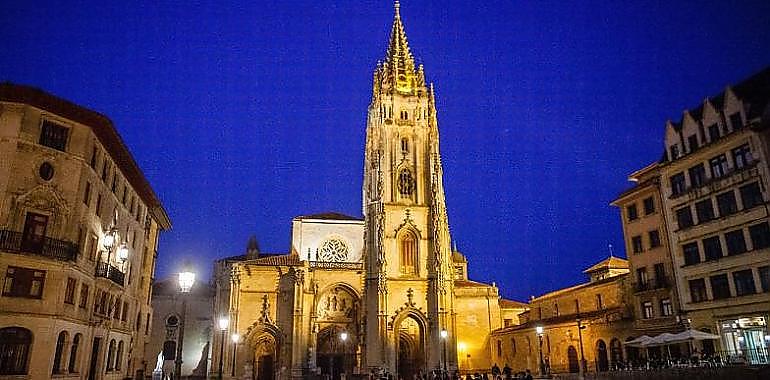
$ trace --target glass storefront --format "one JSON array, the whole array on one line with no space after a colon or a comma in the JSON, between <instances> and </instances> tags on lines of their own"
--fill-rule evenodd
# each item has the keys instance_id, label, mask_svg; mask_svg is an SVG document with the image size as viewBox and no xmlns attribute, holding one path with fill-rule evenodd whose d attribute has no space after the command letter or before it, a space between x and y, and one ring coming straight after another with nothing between
<instances>
[{"instance_id":1,"label":"glass storefront","mask_svg":"<svg viewBox=\"0 0 770 380\"><path fill-rule=\"evenodd\" d=\"M720 321L719 325L723 348L728 357L730 362L742 362L750 364L769 364L770 360L768 346L770 343L770 332L767 327L767 321L766 317L747 317Z\"/></svg>"}]
</instances>

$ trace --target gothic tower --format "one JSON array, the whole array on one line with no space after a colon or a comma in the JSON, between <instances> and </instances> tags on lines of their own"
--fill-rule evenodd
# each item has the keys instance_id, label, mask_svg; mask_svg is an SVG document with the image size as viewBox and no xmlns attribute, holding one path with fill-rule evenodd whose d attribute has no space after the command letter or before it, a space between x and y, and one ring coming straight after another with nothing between
<instances>
[{"instance_id":1,"label":"gothic tower","mask_svg":"<svg viewBox=\"0 0 770 380\"><path fill-rule=\"evenodd\" d=\"M373 77L373 92L368 112L363 189L363 212L365 216L366 271L365 288L366 316L364 360L368 368L385 368L406 378L417 371L437 369L446 365L450 370L457 367L451 251L443 185L434 86L427 86L422 65L416 66L408 44L400 14L399 4L396 0L394 18L385 60L377 65Z\"/></svg>"}]
</instances>

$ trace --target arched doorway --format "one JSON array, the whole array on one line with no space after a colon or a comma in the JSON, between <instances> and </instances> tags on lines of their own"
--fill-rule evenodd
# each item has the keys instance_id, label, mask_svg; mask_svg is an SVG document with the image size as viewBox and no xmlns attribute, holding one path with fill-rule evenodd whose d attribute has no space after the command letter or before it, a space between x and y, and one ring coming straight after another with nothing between
<instances>
[{"instance_id":1,"label":"arched doorway","mask_svg":"<svg viewBox=\"0 0 770 380\"><path fill-rule=\"evenodd\" d=\"M610 363L612 368L617 369L622 366L623 358L623 352L622 345L619 339L613 338L610 343Z\"/></svg>"},{"instance_id":2,"label":"arched doorway","mask_svg":"<svg viewBox=\"0 0 770 380\"><path fill-rule=\"evenodd\" d=\"M425 370L424 327L414 317L410 315L401 320L395 333L397 334L397 351L398 355L397 362L397 370L399 378L408 379L413 379L414 375Z\"/></svg>"},{"instance_id":3,"label":"arched doorway","mask_svg":"<svg viewBox=\"0 0 770 380\"><path fill-rule=\"evenodd\" d=\"M598 340L596 347L596 359L597 371L602 372L607 371L609 368L608 356L606 343L602 340Z\"/></svg>"},{"instance_id":4,"label":"arched doorway","mask_svg":"<svg viewBox=\"0 0 770 380\"><path fill-rule=\"evenodd\" d=\"M355 364L355 348L357 344L355 334L352 334L342 327L334 326L328 326L318 333L317 344L317 366L321 369L321 374L327 376L333 380L340 379L344 372L349 378Z\"/></svg>"},{"instance_id":5,"label":"arched doorway","mask_svg":"<svg viewBox=\"0 0 770 380\"><path fill-rule=\"evenodd\" d=\"M255 347L253 360L254 366L253 372L255 380L273 380L275 377L275 370L277 355L277 345L274 338L268 334L263 334L257 338L254 347Z\"/></svg>"},{"instance_id":6,"label":"arched doorway","mask_svg":"<svg viewBox=\"0 0 770 380\"><path fill-rule=\"evenodd\" d=\"M579 362L578 358L577 351L574 346L570 345L568 348L567 352L568 364L569 372L571 373L575 373L579 372Z\"/></svg>"}]
</instances>

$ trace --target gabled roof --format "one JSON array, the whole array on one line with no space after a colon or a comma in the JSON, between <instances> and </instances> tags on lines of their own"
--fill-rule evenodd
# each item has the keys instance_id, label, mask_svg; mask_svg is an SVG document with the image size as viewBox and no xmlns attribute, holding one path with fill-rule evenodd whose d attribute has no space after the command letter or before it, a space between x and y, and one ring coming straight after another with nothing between
<instances>
[{"instance_id":1,"label":"gabled roof","mask_svg":"<svg viewBox=\"0 0 770 380\"><path fill-rule=\"evenodd\" d=\"M322 213L298 216L293 219L300 220L308 219L331 220L347 220L362 221L362 218L355 217L340 213L334 212L326 212Z\"/></svg>"},{"instance_id":2,"label":"gabled roof","mask_svg":"<svg viewBox=\"0 0 770 380\"><path fill-rule=\"evenodd\" d=\"M617 269L628 269L629 265L627 260L613 256L610 257L598 263L583 271L583 273L589 274L598 271L602 270Z\"/></svg>"},{"instance_id":3,"label":"gabled roof","mask_svg":"<svg viewBox=\"0 0 770 380\"><path fill-rule=\"evenodd\" d=\"M500 307L505 309L516 308L527 308L528 304L522 302L501 298L499 301L499 305Z\"/></svg>"}]
</instances>

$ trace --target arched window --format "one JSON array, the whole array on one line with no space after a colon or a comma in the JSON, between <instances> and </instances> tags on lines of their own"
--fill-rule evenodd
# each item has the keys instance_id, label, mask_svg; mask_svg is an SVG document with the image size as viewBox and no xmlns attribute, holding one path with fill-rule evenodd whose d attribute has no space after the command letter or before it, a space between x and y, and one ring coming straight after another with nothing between
<instances>
[{"instance_id":1,"label":"arched window","mask_svg":"<svg viewBox=\"0 0 770 380\"><path fill-rule=\"evenodd\" d=\"M407 231L402 234L400 241L400 270L402 274L410 275L414 275L418 273L417 269L418 261L418 240L415 234L411 231Z\"/></svg>"},{"instance_id":2,"label":"arched window","mask_svg":"<svg viewBox=\"0 0 770 380\"><path fill-rule=\"evenodd\" d=\"M340 239L334 237L323 242L320 247L317 254L317 260L327 262L347 262L349 250L346 244Z\"/></svg>"},{"instance_id":3,"label":"arched window","mask_svg":"<svg viewBox=\"0 0 770 380\"><path fill-rule=\"evenodd\" d=\"M29 352L32 341L32 334L29 330L19 327L8 327L0 329L0 375L22 375L27 374Z\"/></svg>"},{"instance_id":4,"label":"arched window","mask_svg":"<svg viewBox=\"0 0 770 380\"><path fill-rule=\"evenodd\" d=\"M82 338L82 334L77 333L74 337L71 344L69 361L68 366L68 371L71 373L78 373L77 366L77 359L79 345Z\"/></svg>"},{"instance_id":5,"label":"arched window","mask_svg":"<svg viewBox=\"0 0 770 380\"><path fill-rule=\"evenodd\" d=\"M62 373L64 369L63 362L62 364L65 347L67 342L67 331L62 331L58 336L55 349L55 353L53 361L52 373L57 374Z\"/></svg>"},{"instance_id":6,"label":"arched window","mask_svg":"<svg viewBox=\"0 0 770 380\"><path fill-rule=\"evenodd\" d=\"M402 138L401 141L401 148L402 154L408 154L409 152L409 140L406 138Z\"/></svg>"},{"instance_id":7,"label":"arched window","mask_svg":"<svg viewBox=\"0 0 770 380\"><path fill-rule=\"evenodd\" d=\"M115 356L116 342L113 338L109 344L106 365L106 371L110 371L114 369L114 362Z\"/></svg>"},{"instance_id":8,"label":"arched window","mask_svg":"<svg viewBox=\"0 0 770 380\"><path fill-rule=\"evenodd\" d=\"M120 370L122 366L122 362L123 358L122 358L124 346L124 341L119 341L118 345L115 363L114 367L116 371Z\"/></svg>"},{"instance_id":9,"label":"arched window","mask_svg":"<svg viewBox=\"0 0 770 380\"><path fill-rule=\"evenodd\" d=\"M403 120L408 120L408 111L404 110L403 109L400 113L400 118Z\"/></svg>"}]
</instances>

